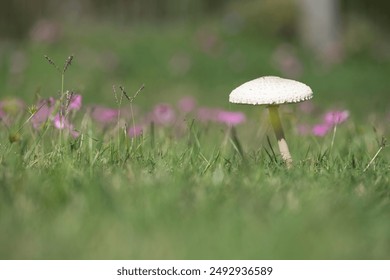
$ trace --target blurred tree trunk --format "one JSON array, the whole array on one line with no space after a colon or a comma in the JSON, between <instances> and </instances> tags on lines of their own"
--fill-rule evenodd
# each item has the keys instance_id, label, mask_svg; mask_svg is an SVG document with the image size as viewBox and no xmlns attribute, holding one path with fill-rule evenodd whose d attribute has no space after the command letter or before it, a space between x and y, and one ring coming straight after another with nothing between
<instances>
[{"instance_id":1,"label":"blurred tree trunk","mask_svg":"<svg viewBox=\"0 0 390 280\"><path fill-rule=\"evenodd\" d=\"M21 38L27 34L35 20L42 16L46 10L46 4L47 0L36 0L32 1L26 0L14 0L10 1L0 1L0 37L11 38Z\"/></svg>"},{"instance_id":2,"label":"blurred tree trunk","mask_svg":"<svg viewBox=\"0 0 390 280\"><path fill-rule=\"evenodd\" d=\"M339 0L297 0L299 5L300 13L300 35L304 44L320 54L328 51L340 43L340 35L341 30L340 25L340 5Z\"/></svg>"}]
</instances>

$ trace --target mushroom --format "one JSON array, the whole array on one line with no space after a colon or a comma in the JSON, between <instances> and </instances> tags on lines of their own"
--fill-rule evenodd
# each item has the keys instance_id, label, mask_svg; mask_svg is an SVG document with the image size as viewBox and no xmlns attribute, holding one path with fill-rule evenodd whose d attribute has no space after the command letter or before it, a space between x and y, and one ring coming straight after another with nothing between
<instances>
[{"instance_id":1,"label":"mushroom","mask_svg":"<svg viewBox=\"0 0 390 280\"><path fill-rule=\"evenodd\" d=\"M296 103L311 99L313 96L312 89L308 86L300 82L294 80L281 78L274 76L265 76L250 81L243 84L232 91L229 96L229 102L238 104L267 105L269 112L271 124L274 130L278 143L280 153L288 169L292 166L292 160L280 120L278 109L280 104L292 103Z\"/></svg>"}]
</instances>

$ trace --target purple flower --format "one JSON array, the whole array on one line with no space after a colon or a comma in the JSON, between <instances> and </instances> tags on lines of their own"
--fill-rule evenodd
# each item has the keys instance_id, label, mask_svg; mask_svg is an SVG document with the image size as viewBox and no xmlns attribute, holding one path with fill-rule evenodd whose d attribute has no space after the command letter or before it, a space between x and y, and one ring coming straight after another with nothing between
<instances>
[{"instance_id":1,"label":"purple flower","mask_svg":"<svg viewBox=\"0 0 390 280\"><path fill-rule=\"evenodd\" d=\"M182 97L178 102L178 106L181 112L182 111L184 113L189 113L193 111L195 109L196 105L196 100L191 96L184 96L186 97Z\"/></svg>"},{"instance_id":2,"label":"purple flower","mask_svg":"<svg viewBox=\"0 0 390 280\"><path fill-rule=\"evenodd\" d=\"M138 136L142 135L143 131L143 130L142 126L138 125L134 125L136 126L130 126L127 131L127 133L130 138L134 138Z\"/></svg>"},{"instance_id":3,"label":"purple flower","mask_svg":"<svg viewBox=\"0 0 390 280\"><path fill-rule=\"evenodd\" d=\"M38 104L37 107L37 111L31 119L32 126L36 129L40 128L40 126L48 120L48 119L52 114L55 107L55 99L51 97L51 98L45 100L41 100Z\"/></svg>"},{"instance_id":4,"label":"purple flower","mask_svg":"<svg viewBox=\"0 0 390 280\"><path fill-rule=\"evenodd\" d=\"M154 107L152 114L152 118L154 122L158 124L167 125L171 124L175 121L176 115L174 111L170 105L168 104L159 104Z\"/></svg>"},{"instance_id":5,"label":"purple flower","mask_svg":"<svg viewBox=\"0 0 390 280\"><path fill-rule=\"evenodd\" d=\"M58 114L54 117L53 121L54 127L60 130L61 130L65 129L68 130L71 135L75 138L79 136L79 132L75 131L73 125L69 123L69 121L64 117L66 116L61 116Z\"/></svg>"},{"instance_id":6,"label":"purple flower","mask_svg":"<svg viewBox=\"0 0 390 280\"><path fill-rule=\"evenodd\" d=\"M312 129L312 133L316 136L322 137L326 135L329 131L331 128L331 126L327 124L316 124Z\"/></svg>"},{"instance_id":7,"label":"purple flower","mask_svg":"<svg viewBox=\"0 0 390 280\"><path fill-rule=\"evenodd\" d=\"M70 95L70 98L68 108L69 112L71 110L73 110L77 111L81 109L82 103L82 96L78 94L72 94L74 95Z\"/></svg>"},{"instance_id":8,"label":"purple flower","mask_svg":"<svg viewBox=\"0 0 390 280\"><path fill-rule=\"evenodd\" d=\"M63 130L68 130L71 135L75 138L79 136L79 132L75 131L73 127L65 117L65 116L58 113L53 117L52 116L54 113L56 100L52 97L45 100L40 101L37 106L37 110L31 119L32 126L36 129L39 129L46 121L50 119L56 129ZM77 98L75 102L81 104L81 100ZM75 110L77 109L77 106L72 109Z\"/></svg>"},{"instance_id":9,"label":"purple flower","mask_svg":"<svg viewBox=\"0 0 390 280\"><path fill-rule=\"evenodd\" d=\"M349 112L345 110L343 111L331 111L326 113L324 117L324 121L326 125L327 124L331 126L339 124L344 122L348 119L349 115Z\"/></svg>"},{"instance_id":10,"label":"purple flower","mask_svg":"<svg viewBox=\"0 0 390 280\"><path fill-rule=\"evenodd\" d=\"M110 108L99 106L97 106L92 109L91 117L96 121L102 124L106 124L111 123L116 121L118 117L118 110Z\"/></svg>"},{"instance_id":11,"label":"purple flower","mask_svg":"<svg viewBox=\"0 0 390 280\"><path fill-rule=\"evenodd\" d=\"M70 126L69 122L67 120L64 116L60 116L59 114L56 114L53 120L54 127L60 130L64 129L65 128L69 128Z\"/></svg>"},{"instance_id":12,"label":"purple flower","mask_svg":"<svg viewBox=\"0 0 390 280\"><path fill-rule=\"evenodd\" d=\"M229 126L233 126L237 125L246 121L246 119L245 115L241 112L221 111L219 111L217 115L217 121L225 124Z\"/></svg>"},{"instance_id":13,"label":"purple flower","mask_svg":"<svg viewBox=\"0 0 390 280\"><path fill-rule=\"evenodd\" d=\"M322 137L324 136L335 126L346 121L347 120L349 116L349 112L345 110L343 111L330 111L325 114L323 118L323 122L320 124L315 125L312 129L312 133L316 136Z\"/></svg>"}]
</instances>

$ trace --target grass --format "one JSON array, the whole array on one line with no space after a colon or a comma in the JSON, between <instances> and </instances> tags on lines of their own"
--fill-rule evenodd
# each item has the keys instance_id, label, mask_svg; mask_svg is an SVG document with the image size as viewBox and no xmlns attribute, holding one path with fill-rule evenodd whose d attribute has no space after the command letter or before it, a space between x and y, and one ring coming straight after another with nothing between
<instances>
[{"instance_id":1,"label":"grass","mask_svg":"<svg viewBox=\"0 0 390 280\"><path fill-rule=\"evenodd\" d=\"M307 116L291 105L282 110L282 119L295 163L292 169L286 170L277 154L275 141L264 108L231 106L233 110L245 109L249 121L237 128L237 134L244 151L243 157L232 140L225 142L227 128L216 124L204 124L187 117L179 134L174 127L155 127L154 133L149 129L140 137L129 139L120 133L119 140L115 130L102 130L89 119L87 110L79 113L75 121L82 134L78 139L66 138L59 146L59 132L51 128L43 135L27 126L21 131L21 140L10 144L8 130L1 128L0 137L0 258L5 259L388 259L390 255L390 156L387 148L382 149L369 168L363 171L380 147L378 143L382 136L389 138L389 128L383 116L387 106L378 96L386 97L389 62L377 66L369 57L353 58L329 71L318 68L307 54L301 53L306 69L303 79L314 88L319 114ZM158 102L173 102L180 95L195 94L200 103L210 106L227 106L227 95L233 87L250 78L266 74L278 74L269 61L272 49L279 43L277 39L267 38L265 44L247 34L231 36L217 32L225 44L221 54L209 57L193 45L194 27L161 28L156 32L152 27L135 27L130 31L113 29L109 26L96 28L86 25L76 29L66 29L64 42L57 46L23 45L29 59L24 78L19 84L4 83L1 91L11 93L17 91L28 101L33 102L32 92L41 84L41 95L47 97L58 91L61 80L44 60L43 54L49 54L55 61L66 58L70 52L75 55L75 61L66 73L65 88L81 89L86 103L114 104L111 86L120 82L128 86L127 92L134 92L145 82L146 88L134 102L145 110ZM296 124L320 119L320 111L335 104L351 111L351 118L339 127L331 150L332 134L322 138L294 134ZM177 76L167 71L167 63L173 54L184 51L191 56L192 67L185 76ZM119 55L119 65L112 70L100 70L99 56L108 51ZM247 67L237 72L222 55L234 53L238 48L243 52ZM25 112L11 128L18 128L28 116ZM274 148L267 145L267 135ZM371 93L369 102L365 100L367 93ZM101 40L105 35L109 44Z\"/></svg>"}]
</instances>

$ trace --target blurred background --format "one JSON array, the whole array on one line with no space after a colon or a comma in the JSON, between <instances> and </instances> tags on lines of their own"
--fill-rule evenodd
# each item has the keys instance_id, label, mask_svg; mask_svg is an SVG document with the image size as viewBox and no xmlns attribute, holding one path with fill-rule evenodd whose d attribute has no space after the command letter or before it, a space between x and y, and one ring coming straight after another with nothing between
<instances>
[{"instance_id":1,"label":"blurred background","mask_svg":"<svg viewBox=\"0 0 390 280\"><path fill-rule=\"evenodd\" d=\"M73 64L66 73L65 88L82 93L85 103L115 106L115 101L112 94L112 85L123 85L129 93L135 92L143 83L146 87L135 103L147 110L157 102L168 102L174 104L182 96L194 96L200 105L217 106L237 110L236 105L229 105L228 96L232 89L246 81L265 75L276 75L303 81L313 88L315 95L314 103L322 107L342 107L348 109L358 118L373 113L389 117L390 84L388 79L390 72L390 2L383 0L161 0L71 0L67 1L49 0L13 0L0 2L0 98L21 98L31 104L39 97L57 96L62 78L44 58L46 54L61 68L68 55L74 55Z\"/></svg>"},{"instance_id":2,"label":"blurred background","mask_svg":"<svg viewBox=\"0 0 390 280\"><path fill-rule=\"evenodd\" d=\"M390 0L45 0L0 0L0 7L0 213L0 258L119 258L218 258L297 258L376 259L389 257L389 154L382 156L381 136L390 139ZM291 105L281 107L290 148L300 167L288 173L274 163L272 146L276 147L265 108L229 104L228 97L232 89L247 81L264 75L276 75L301 81L311 86L314 92L313 102L304 107ZM76 115L75 129L85 134L69 146L69 157L63 154L55 133L25 133L19 137L19 132L29 115L21 109L36 103L41 98L58 97L61 89L61 75L45 58L46 54L61 70L70 54L75 57L65 73L65 88L83 96L83 111ZM198 106L245 112L248 121L237 129L248 163L259 164L259 171L239 158L234 149L231 154L227 125L202 126L197 130L182 122L156 131L156 142L149 112L154 112L155 105L165 103L154 116L169 124L175 119L169 104L182 119L184 110L179 114L178 106L187 107L185 114L193 109L193 98ZM121 154L114 139L120 142L116 111L107 117L92 105L117 108L112 85L123 85L129 95L134 95L143 83L146 87L134 101L135 122L129 124L128 136L135 135L135 123L147 132L142 144L131 141L131 150ZM322 141L317 138L290 137L293 133L310 136L313 126L328 112L333 111L349 120L349 126L336 128L335 124L326 128L329 133ZM111 118L112 130L107 121L92 132L85 120L99 111L101 122ZM367 162L379 154L367 173L362 172ZM13 126L6 123L17 115L20 121ZM130 114L123 109L122 117L130 119ZM7 138L18 143L6 145Z\"/></svg>"}]
</instances>

